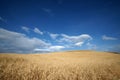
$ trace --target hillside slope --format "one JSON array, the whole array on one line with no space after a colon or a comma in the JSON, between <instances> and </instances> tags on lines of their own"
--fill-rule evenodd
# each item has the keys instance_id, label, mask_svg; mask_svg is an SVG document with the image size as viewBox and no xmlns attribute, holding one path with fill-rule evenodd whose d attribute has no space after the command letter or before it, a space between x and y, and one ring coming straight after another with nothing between
<instances>
[{"instance_id":1,"label":"hillside slope","mask_svg":"<svg viewBox=\"0 0 120 80\"><path fill-rule=\"evenodd\" d=\"M69 51L67 52L57 52L46 54L9 54L0 54L0 80L120 80L120 54L116 54L105 52L87 51Z\"/></svg>"}]
</instances>

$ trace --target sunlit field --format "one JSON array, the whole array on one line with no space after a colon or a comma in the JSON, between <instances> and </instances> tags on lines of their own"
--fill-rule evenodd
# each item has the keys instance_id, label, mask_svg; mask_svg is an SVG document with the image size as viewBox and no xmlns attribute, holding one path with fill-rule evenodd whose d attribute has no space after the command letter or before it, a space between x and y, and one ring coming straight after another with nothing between
<instances>
[{"instance_id":1,"label":"sunlit field","mask_svg":"<svg viewBox=\"0 0 120 80\"><path fill-rule=\"evenodd\" d=\"M42 54L11 54L13 53L5 54L0 54L0 80L120 80L120 54L111 53L107 52L86 51L69 51L67 52L58 52Z\"/></svg>"}]
</instances>

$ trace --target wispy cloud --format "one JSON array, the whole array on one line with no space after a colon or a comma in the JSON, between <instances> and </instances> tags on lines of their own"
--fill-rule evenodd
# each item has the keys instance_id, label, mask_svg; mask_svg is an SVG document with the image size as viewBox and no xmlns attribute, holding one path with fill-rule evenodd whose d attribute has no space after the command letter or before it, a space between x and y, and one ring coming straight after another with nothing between
<instances>
[{"instance_id":1,"label":"wispy cloud","mask_svg":"<svg viewBox=\"0 0 120 80\"><path fill-rule=\"evenodd\" d=\"M28 33L29 33L29 29L30 30L28 27L24 26L22 26L22 29Z\"/></svg>"},{"instance_id":2,"label":"wispy cloud","mask_svg":"<svg viewBox=\"0 0 120 80\"><path fill-rule=\"evenodd\" d=\"M5 22L6 24L7 21L3 18L0 16L0 21Z\"/></svg>"},{"instance_id":3,"label":"wispy cloud","mask_svg":"<svg viewBox=\"0 0 120 80\"><path fill-rule=\"evenodd\" d=\"M79 43L75 43L75 46L82 46L84 42L77 42Z\"/></svg>"},{"instance_id":4,"label":"wispy cloud","mask_svg":"<svg viewBox=\"0 0 120 80\"><path fill-rule=\"evenodd\" d=\"M46 38L45 40L34 37L33 38L29 38L26 34L15 32L0 28L0 51L3 52L28 52L26 53L33 52L45 52L58 51L69 48L80 47L86 42L90 42L88 41L93 39L92 38L89 34L83 34L76 36L71 36L64 34L57 34L49 33L49 35L52 39L56 39L53 41L46 41ZM34 30L30 30L33 31L38 34L42 35L44 33L42 32L37 28L32 29ZM29 28L24 26L21 28L27 32L29 32ZM91 44L90 43L87 45L91 47ZM92 47L94 47L93 44Z\"/></svg>"},{"instance_id":5,"label":"wispy cloud","mask_svg":"<svg viewBox=\"0 0 120 80\"><path fill-rule=\"evenodd\" d=\"M61 39L61 41L71 42L74 43L86 40L91 40L93 38L88 34L83 34L76 36L69 36L65 34L60 35L64 38Z\"/></svg>"},{"instance_id":6,"label":"wispy cloud","mask_svg":"<svg viewBox=\"0 0 120 80\"><path fill-rule=\"evenodd\" d=\"M33 49L39 48L44 49L42 48L47 48L51 46L51 44L44 41L38 38L33 37L35 38L30 38L24 34L16 32L10 31L9 31L5 29L0 28L0 52L32 52L35 50Z\"/></svg>"},{"instance_id":7,"label":"wispy cloud","mask_svg":"<svg viewBox=\"0 0 120 80\"><path fill-rule=\"evenodd\" d=\"M51 9L46 8L42 8L42 10L48 13L51 13L52 12Z\"/></svg>"},{"instance_id":8,"label":"wispy cloud","mask_svg":"<svg viewBox=\"0 0 120 80\"><path fill-rule=\"evenodd\" d=\"M59 38L61 39L57 41L67 44L72 47L73 46L82 46L85 41L93 40L92 39L92 37L91 36L87 34L83 34L76 36L69 36L65 34L61 34L62 38Z\"/></svg>"},{"instance_id":9,"label":"wispy cloud","mask_svg":"<svg viewBox=\"0 0 120 80\"><path fill-rule=\"evenodd\" d=\"M102 37L103 40L117 40L117 38L111 37L104 35Z\"/></svg>"},{"instance_id":10,"label":"wispy cloud","mask_svg":"<svg viewBox=\"0 0 120 80\"><path fill-rule=\"evenodd\" d=\"M56 39L59 35L59 34L48 33L52 39Z\"/></svg>"},{"instance_id":11,"label":"wispy cloud","mask_svg":"<svg viewBox=\"0 0 120 80\"><path fill-rule=\"evenodd\" d=\"M57 46L59 45L55 46L52 46L48 48L50 51L58 51L66 47L62 46Z\"/></svg>"},{"instance_id":12,"label":"wispy cloud","mask_svg":"<svg viewBox=\"0 0 120 80\"><path fill-rule=\"evenodd\" d=\"M31 38L30 38L26 35L25 34L11 31L1 28L0 29L0 45L1 43L0 48L0 52L12 52L21 53L25 53L40 52L48 52L59 51L65 48L65 46L63 45L54 45L50 43L44 41L40 39L35 37ZM38 33L41 34L38 29L36 28L37 29L36 32L37 34ZM24 28L26 29L25 26ZM37 32L37 31L37 30L39 31Z\"/></svg>"},{"instance_id":13,"label":"wispy cloud","mask_svg":"<svg viewBox=\"0 0 120 80\"><path fill-rule=\"evenodd\" d=\"M51 46L47 48L43 49L38 48L34 49L34 52L50 52L59 51L65 48L64 46L54 45L56 46Z\"/></svg>"},{"instance_id":14,"label":"wispy cloud","mask_svg":"<svg viewBox=\"0 0 120 80\"><path fill-rule=\"evenodd\" d=\"M53 41L56 42L56 43L64 45L65 48L69 48L80 47L86 42L93 39L92 38L89 34L83 34L75 36L71 36L64 34L58 34L48 33L51 38L56 40Z\"/></svg>"},{"instance_id":15,"label":"wispy cloud","mask_svg":"<svg viewBox=\"0 0 120 80\"><path fill-rule=\"evenodd\" d=\"M34 28L34 30L33 31L38 34L43 35L43 32L38 29L39 28Z\"/></svg>"},{"instance_id":16,"label":"wispy cloud","mask_svg":"<svg viewBox=\"0 0 120 80\"><path fill-rule=\"evenodd\" d=\"M50 33L48 32L49 35L53 40L54 38L57 43L62 43L70 47L71 45L71 47L74 46L79 46L79 47L83 45L85 41L93 40L92 39L92 37L88 34L83 34L75 36L71 36L64 34L56 34Z\"/></svg>"},{"instance_id":17,"label":"wispy cloud","mask_svg":"<svg viewBox=\"0 0 120 80\"><path fill-rule=\"evenodd\" d=\"M42 8L42 10L51 16L53 16L54 15L51 9L46 8Z\"/></svg>"},{"instance_id":18,"label":"wispy cloud","mask_svg":"<svg viewBox=\"0 0 120 80\"><path fill-rule=\"evenodd\" d=\"M89 50L96 50L97 48L98 47L94 44L92 44L89 42L85 45L87 45Z\"/></svg>"}]
</instances>

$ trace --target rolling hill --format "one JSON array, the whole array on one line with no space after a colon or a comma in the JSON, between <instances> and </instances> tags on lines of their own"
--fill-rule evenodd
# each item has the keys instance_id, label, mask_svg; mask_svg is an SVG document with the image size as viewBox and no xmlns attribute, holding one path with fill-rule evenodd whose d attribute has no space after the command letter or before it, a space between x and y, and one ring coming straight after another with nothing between
<instances>
[{"instance_id":1,"label":"rolling hill","mask_svg":"<svg viewBox=\"0 0 120 80\"><path fill-rule=\"evenodd\" d=\"M73 51L59 52L40 54L14 54L12 53L0 54L0 80L120 80L120 54L116 54L108 52L86 51L85 50L81 51L83 50L79 51Z\"/></svg>"}]
</instances>

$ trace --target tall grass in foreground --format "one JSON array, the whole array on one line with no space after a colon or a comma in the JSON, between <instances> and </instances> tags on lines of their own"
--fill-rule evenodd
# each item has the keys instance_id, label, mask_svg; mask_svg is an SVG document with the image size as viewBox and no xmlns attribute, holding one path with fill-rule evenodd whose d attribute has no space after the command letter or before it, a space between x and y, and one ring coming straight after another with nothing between
<instances>
[{"instance_id":1,"label":"tall grass in foreground","mask_svg":"<svg viewBox=\"0 0 120 80\"><path fill-rule=\"evenodd\" d=\"M104 52L86 51L73 51L69 52L66 52L46 54L0 54L0 80L120 80L120 54L116 54Z\"/></svg>"}]
</instances>

